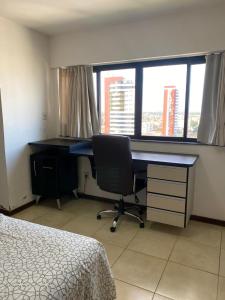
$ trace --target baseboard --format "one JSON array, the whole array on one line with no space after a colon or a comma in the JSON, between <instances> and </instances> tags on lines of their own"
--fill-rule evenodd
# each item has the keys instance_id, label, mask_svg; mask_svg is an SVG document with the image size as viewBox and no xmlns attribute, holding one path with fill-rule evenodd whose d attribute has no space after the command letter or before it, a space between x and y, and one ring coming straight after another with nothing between
<instances>
[{"instance_id":1,"label":"baseboard","mask_svg":"<svg viewBox=\"0 0 225 300\"><path fill-rule=\"evenodd\" d=\"M1 213L5 215L10 216L23 210L33 205L35 201L36 200L32 200L32 201L21 206L17 208L10 211L4 209L0 209L0 213Z\"/></svg>"},{"instance_id":2,"label":"baseboard","mask_svg":"<svg viewBox=\"0 0 225 300\"><path fill-rule=\"evenodd\" d=\"M10 211L6 210L7 209L0 208L0 213L6 215L10 215Z\"/></svg>"},{"instance_id":3,"label":"baseboard","mask_svg":"<svg viewBox=\"0 0 225 300\"><path fill-rule=\"evenodd\" d=\"M225 221L216 219L214 219L206 217L199 216L195 215L191 215L191 220L201 221L202 222L216 225L223 226L225 227Z\"/></svg>"},{"instance_id":4,"label":"baseboard","mask_svg":"<svg viewBox=\"0 0 225 300\"><path fill-rule=\"evenodd\" d=\"M86 198L90 200L95 200L111 203L116 203L117 201L117 200L106 198L98 196L95 196L87 194L82 193L78 193L78 196L81 198Z\"/></svg>"}]
</instances>

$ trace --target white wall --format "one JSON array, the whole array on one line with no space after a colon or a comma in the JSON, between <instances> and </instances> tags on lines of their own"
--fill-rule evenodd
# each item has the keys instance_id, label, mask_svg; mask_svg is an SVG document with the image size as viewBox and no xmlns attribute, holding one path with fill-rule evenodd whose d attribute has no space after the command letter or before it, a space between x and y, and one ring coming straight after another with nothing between
<instances>
[{"instance_id":1,"label":"white wall","mask_svg":"<svg viewBox=\"0 0 225 300\"><path fill-rule=\"evenodd\" d=\"M48 66L49 55L48 48L48 38L38 33L3 18L0 18L0 84L2 100L2 109L4 129L6 159L9 201L10 210L18 207L32 200L30 181L29 158L29 151L28 142L41 139L47 136L46 130L47 126L44 119L47 112L48 86L48 77L49 73ZM1 190L0 198L5 198L3 191Z\"/></svg>"},{"instance_id":2,"label":"white wall","mask_svg":"<svg viewBox=\"0 0 225 300\"><path fill-rule=\"evenodd\" d=\"M132 23L110 26L103 26L97 29L95 28L89 30L72 33L58 35L52 38L50 43L51 51L51 67L74 65L79 64L98 63L136 59L177 55L223 49L225 48L225 39L224 35L225 21L224 15L225 5L213 8L204 8L180 14L172 14Z\"/></svg>"},{"instance_id":3,"label":"white wall","mask_svg":"<svg viewBox=\"0 0 225 300\"><path fill-rule=\"evenodd\" d=\"M117 61L123 61L136 59L149 58L204 52L215 50L225 49L225 16L224 18L225 5L212 8L205 8L180 14L172 14L138 22L108 26L77 32L58 35L51 38L50 47L51 66L54 67L81 64L110 62ZM155 151L161 151L183 153L193 153L201 155L197 164L196 177L194 207L193 214L218 219L225 220L225 150L220 148L208 146L181 145L177 144L171 145L169 144L145 142L143 143L133 143L133 148ZM97 188L94 179L87 179L85 191L88 194L110 196L103 193ZM82 192L84 189L83 173L86 169L90 171L90 167L88 161L83 158L81 165L80 175L82 180L80 186Z\"/></svg>"},{"instance_id":4,"label":"white wall","mask_svg":"<svg viewBox=\"0 0 225 300\"><path fill-rule=\"evenodd\" d=\"M7 179L6 164L5 153L4 138L3 123L2 114L1 95L1 90L0 93L0 208L4 208L8 210L9 208L9 204L8 185Z\"/></svg>"}]
</instances>

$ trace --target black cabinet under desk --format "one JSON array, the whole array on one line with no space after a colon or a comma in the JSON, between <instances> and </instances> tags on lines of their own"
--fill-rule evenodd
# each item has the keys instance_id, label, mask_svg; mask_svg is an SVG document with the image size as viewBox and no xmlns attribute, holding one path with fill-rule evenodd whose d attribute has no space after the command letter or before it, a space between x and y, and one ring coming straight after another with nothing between
<instances>
[{"instance_id":1,"label":"black cabinet under desk","mask_svg":"<svg viewBox=\"0 0 225 300\"><path fill-rule=\"evenodd\" d=\"M62 196L75 192L78 187L77 164L77 159L73 156L72 156L58 152L47 151L43 151L38 153L32 154L30 158L31 170L32 192L37 198L37 203L40 197L52 197L57 199L58 206L60 209L60 203L59 201Z\"/></svg>"},{"instance_id":2,"label":"black cabinet under desk","mask_svg":"<svg viewBox=\"0 0 225 300\"><path fill-rule=\"evenodd\" d=\"M29 144L36 152L30 155L30 161L32 190L32 192L36 197L36 203L42 197L56 198L59 209L61 207L60 200L64 195L73 194L77 197L78 180L77 157L70 153L73 149L77 147L79 148L81 144L85 144L89 142L87 141L64 139L51 139L47 140L29 143Z\"/></svg>"}]
</instances>

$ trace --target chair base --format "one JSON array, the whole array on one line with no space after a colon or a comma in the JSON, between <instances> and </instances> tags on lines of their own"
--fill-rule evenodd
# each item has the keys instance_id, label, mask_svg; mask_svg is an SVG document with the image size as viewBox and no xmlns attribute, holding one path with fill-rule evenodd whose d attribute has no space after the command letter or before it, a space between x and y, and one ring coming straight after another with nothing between
<instances>
[{"instance_id":1,"label":"chair base","mask_svg":"<svg viewBox=\"0 0 225 300\"><path fill-rule=\"evenodd\" d=\"M101 219L103 213L104 214L108 214L108 213L112 214L116 214L116 215L113 220L112 226L110 228L111 232L115 232L116 230L117 225L120 218L120 217L124 215L129 216L136 219L139 223L140 228L144 228L144 223L143 219L139 216L130 212L129 212L127 208L125 208L125 204L123 200L121 200L120 199L119 204L116 208L115 206L115 210L103 210L97 213L97 219ZM141 210L140 211L141 213Z\"/></svg>"}]
</instances>

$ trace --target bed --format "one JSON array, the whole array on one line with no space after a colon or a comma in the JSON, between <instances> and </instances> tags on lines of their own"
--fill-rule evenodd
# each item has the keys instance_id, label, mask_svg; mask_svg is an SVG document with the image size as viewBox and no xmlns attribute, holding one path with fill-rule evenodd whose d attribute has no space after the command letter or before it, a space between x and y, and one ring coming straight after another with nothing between
<instances>
[{"instance_id":1,"label":"bed","mask_svg":"<svg viewBox=\"0 0 225 300\"><path fill-rule=\"evenodd\" d=\"M0 213L0 299L14 299L18 300L45 299L106 300L112 300L116 298L115 287L108 261L103 245L94 239L76 234L39 225L5 216Z\"/></svg>"}]
</instances>

